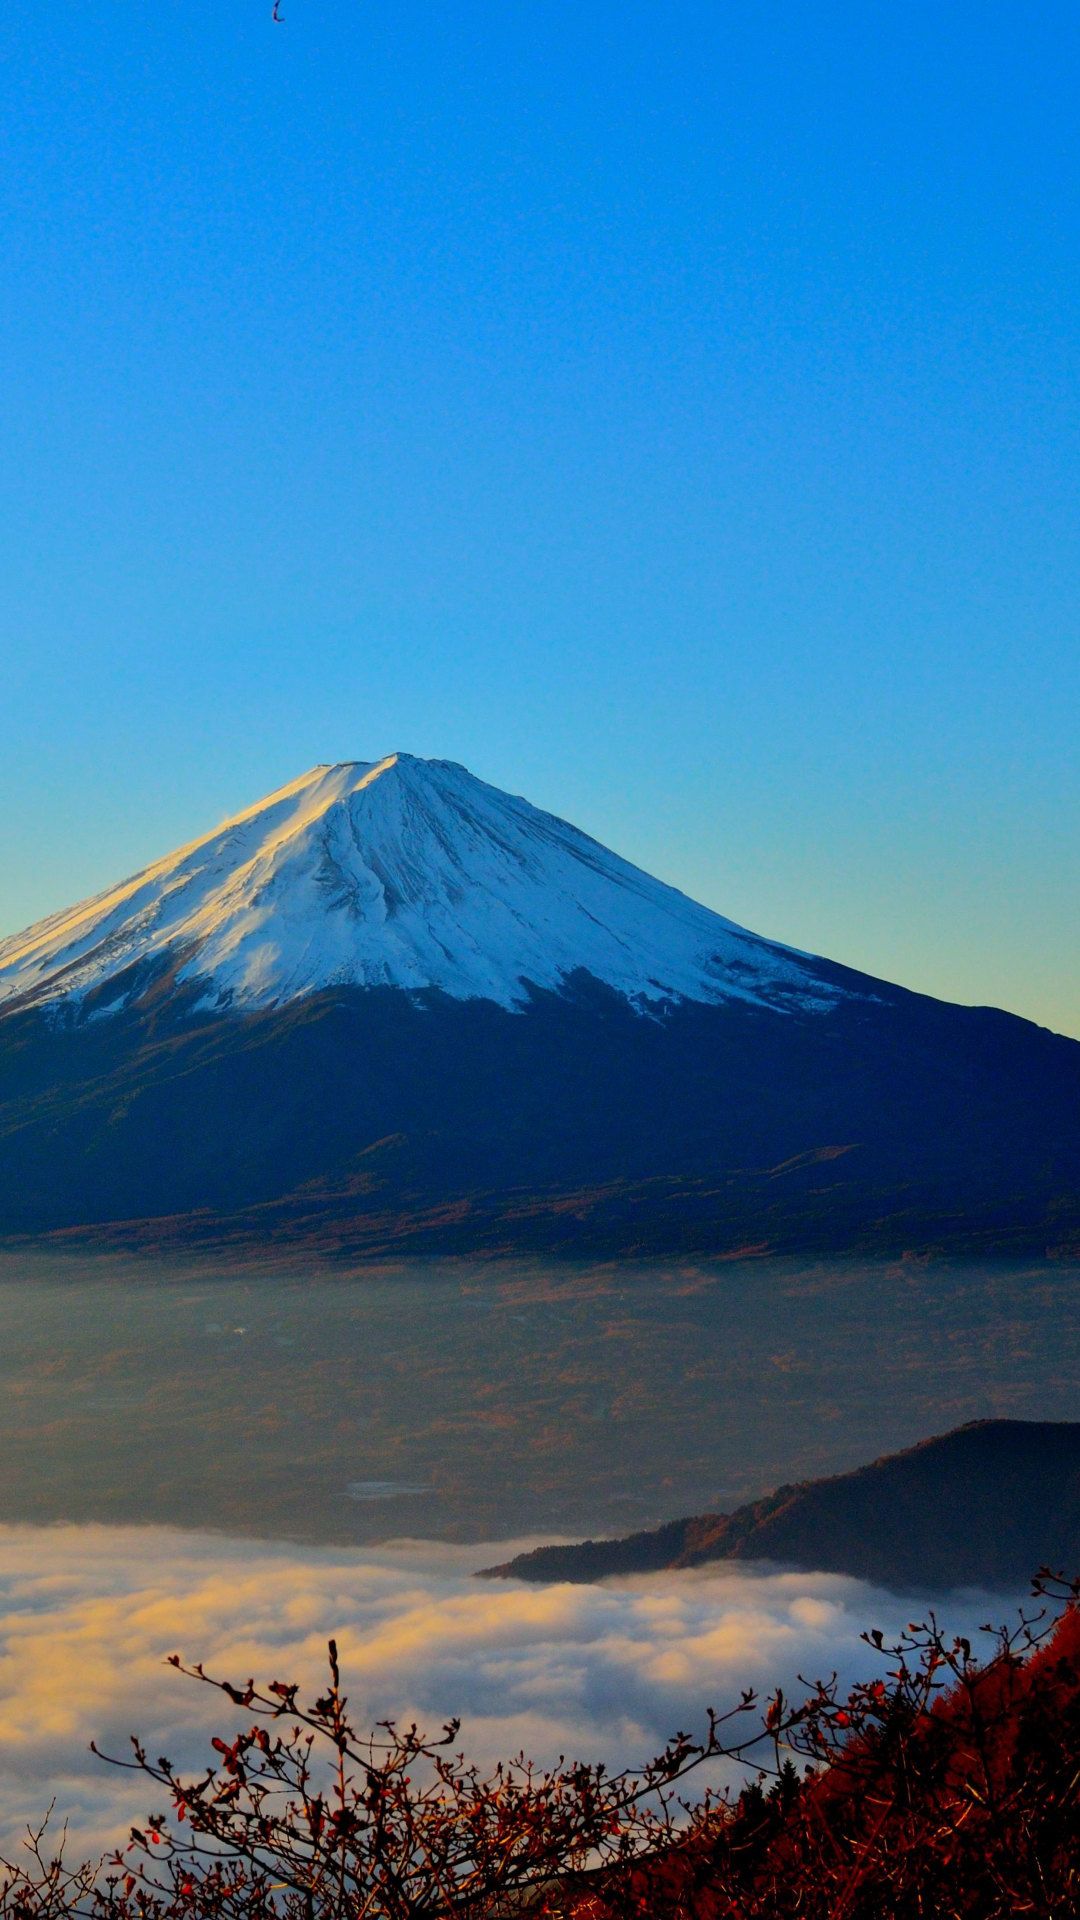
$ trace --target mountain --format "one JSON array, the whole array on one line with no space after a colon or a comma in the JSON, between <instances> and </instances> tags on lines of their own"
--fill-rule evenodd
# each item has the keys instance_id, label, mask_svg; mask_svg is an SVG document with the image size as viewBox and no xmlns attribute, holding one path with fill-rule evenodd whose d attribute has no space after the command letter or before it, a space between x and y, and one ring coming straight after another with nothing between
<instances>
[{"instance_id":1,"label":"mountain","mask_svg":"<svg viewBox=\"0 0 1080 1920\"><path fill-rule=\"evenodd\" d=\"M611 1576L698 1566L715 1560L760 1561L849 1575L891 1587L938 1590L965 1585L1018 1590L1045 1564L1070 1576L1080 1567L1080 1424L986 1420L972 1423L844 1475L790 1485L728 1514L707 1514L620 1539L541 1548L486 1571L484 1577L587 1583Z\"/></svg>"},{"instance_id":2,"label":"mountain","mask_svg":"<svg viewBox=\"0 0 1080 1920\"><path fill-rule=\"evenodd\" d=\"M1080 1045L998 1011L949 1006L754 935L642 872L569 825L476 779L457 764L397 756L319 768L117 886L0 943L0 1235L75 1233L140 1247L299 1244L334 1255L526 1249L567 1253L1067 1249L1080 1244Z\"/></svg>"},{"instance_id":3,"label":"mountain","mask_svg":"<svg viewBox=\"0 0 1080 1920\"><path fill-rule=\"evenodd\" d=\"M522 1008L536 989L556 990L580 970L646 1009L679 1000L808 1006L833 1004L843 990L816 978L808 958L758 938L634 867L566 823L482 782L454 763L394 754L381 761L321 766L125 882L0 944L0 1006L41 1005L100 1014L117 1011L139 994L154 966L171 966L178 985L195 985L194 1011L273 1008L329 987L385 987Z\"/></svg>"}]
</instances>

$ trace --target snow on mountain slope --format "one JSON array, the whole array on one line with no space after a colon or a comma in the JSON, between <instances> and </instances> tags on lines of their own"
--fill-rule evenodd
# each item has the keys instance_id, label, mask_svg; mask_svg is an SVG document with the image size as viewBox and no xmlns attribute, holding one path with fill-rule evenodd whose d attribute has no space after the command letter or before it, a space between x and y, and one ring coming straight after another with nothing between
<instances>
[{"instance_id":1,"label":"snow on mountain slope","mask_svg":"<svg viewBox=\"0 0 1080 1920\"><path fill-rule=\"evenodd\" d=\"M827 1006L839 997L794 952L763 941L618 858L572 826L478 780L455 763L395 754L380 761L323 765L114 888L0 943L0 1005L79 1001L141 960L175 963L180 981L198 982L202 1007L266 1008L338 984L441 990L455 998L485 997L511 1009L527 1003L527 985L557 990L570 972L583 968L642 1007L677 998L708 1002L736 999L778 1006ZM119 1008L134 989L129 975L103 1010Z\"/></svg>"}]
</instances>

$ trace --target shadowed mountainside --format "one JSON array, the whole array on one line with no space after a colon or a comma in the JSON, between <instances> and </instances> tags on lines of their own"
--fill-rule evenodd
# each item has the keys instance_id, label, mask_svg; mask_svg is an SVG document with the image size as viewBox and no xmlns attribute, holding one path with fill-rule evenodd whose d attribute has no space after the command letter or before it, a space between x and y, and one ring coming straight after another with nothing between
<instances>
[{"instance_id":1,"label":"shadowed mountainside","mask_svg":"<svg viewBox=\"0 0 1080 1920\"><path fill-rule=\"evenodd\" d=\"M320 767L107 891L0 942L0 1237L65 1232L140 1249L298 1246L319 1254L539 1252L588 1257L631 1253L1066 1252L1080 1242L1080 1044L1002 1012L943 1004L752 934L621 859L570 825L446 762L400 755Z\"/></svg>"},{"instance_id":2,"label":"shadowed mountainside","mask_svg":"<svg viewBox=\"0 0 1080 1920\"><path fill-rule=\"evenodd\" d=\"M729 1514L704 1514L623 1538L540 1548L484 1572L484 1577L507 1577L540 1582L592 1582L606 1577L696 1566L715 1560L768 1561L804 1569L839 1573L902 1589L936 1589L966 1585L1022 1589L1038 1566L1070 1567L1080 1562L1080 1422L1051 1423L990 1420L975 1422L844 1475L786 1486Z\"/></svg>"},{"instance_id":3,"label":"shadowed mountainside","mask_svg":"<svg viewBox=\"0 0 1080 1920\"><path fill-rule=\"evenodd\" d=\"M0 1236L64 1233L140 1249L295 1245L326 1255L529 1251L587 1256L626 1253L1067 1251L1080 1242L1080 1045L994 1010L957 1008L815 962L822 974L875 989L815 1014L684 1002L651 1019L586 975L559 993L534 993L525 1010L390 989L327 989L273 1009L207 1014L163 971L140 979L130 1006L101 1018L91 993L72 1017L50 1010L15 1008L0 1019Z\"/></svg>"}]
</instances>

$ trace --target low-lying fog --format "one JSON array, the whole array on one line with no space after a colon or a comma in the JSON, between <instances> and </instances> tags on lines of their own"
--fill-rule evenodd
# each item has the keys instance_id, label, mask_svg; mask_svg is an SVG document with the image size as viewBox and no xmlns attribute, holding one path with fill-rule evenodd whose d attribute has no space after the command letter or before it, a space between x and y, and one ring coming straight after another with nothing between
<instances>
[{"instance_id":1,"label":"low-lying fog","mask_svg":"<svg viewBox=\"0 0 1080 1920\"><path fill-rule=\"evenodd\" d=\"M522 1750L549 1762L561 1754L616 1763L647 1760L677 1728L704 1729L706 1705L731 1705L745 1686L799 1692L798 1677L884 1669L858 1638L864 1627L894 1628L923 1615L926 1602L888 1596L852 1579L714 1568L581 1588L475 1581L476 1548L415 1542L376 1549L297 1548L166 1529L0 1528L0 1847L37 1819L54 1796L77 1847L93 1852L133 1820L166 1808L148 1785L110 1770L86 1751L92 1737L108 1752L123 1756L132 1730L145 1737L149 1750L200 1770L209 1758L208 1737L249 1723L249 1715L164 1664L172 1651L203 1662L216 1677L320 1681L329 1634L336 1633L350 1701L361 1726L394 1716L437 1730L449 1716L462 1716L461 1746L485 1765ZM975 1639L980 1622L1009 1615L1007 1600L966 1595L939 1602L945 1621ZM508 1553L511 1542L482 1544L479 1559Z\"/></svg>"},{"instance_id":2,"label":"low-lying fog","mask_svg":"<svg viewBox=\"0 0 1080 1920\"><path fill-rule=\"evenodd\" d=\"M732 1506L790 1479L843 1470L978 1416L1078 1417L1077 1268L817 1265L765 1262L590 1267L416 1262L357 1275L277 1273L230 1278L209 1268L30 1259L0 1255L0 1519L169 1523L323 1543L365 1543L402 1534L456 1540L627 1531L689 1513Z\"/></svg>"},{"instance_id":3,"label":"low-lying fog","mask_svg":"<svg viewBox=\"0 0 1080 1920\"><path fill-rule=\"evenodd\" d=\"M0 1256L0 1828L9 1836L53 1799L85 1847L155 1804L145 1789L88 1757L89 1738L118 1753L133 1729L174 1759L201 1763L209 1731L225 1731L213 1697L162 1664L173 1650L234 1678L316 1679L329 1634L336 1633L358 1718L463 1716L462 1744L485 1763L523 1746L543 1760L563 1752L615 1762L646 1759L676 1726L694 1727L749 1685L794 1687L796 1675L868 1669L861 1629L901 1625L926 1607L834 1576L717 1568L584 1589L477 1582L473 1570L536 1540L620 1532L747 1499L785 1480L844 1469L979 1415L1078 1418L1077 1268L675 1263L595 1268L414 1262L359 1275L249 1272ZM939 1596L943 1618L962 1633L1010 1613L1010 1597Z\"/></svg>"}]
</instances>

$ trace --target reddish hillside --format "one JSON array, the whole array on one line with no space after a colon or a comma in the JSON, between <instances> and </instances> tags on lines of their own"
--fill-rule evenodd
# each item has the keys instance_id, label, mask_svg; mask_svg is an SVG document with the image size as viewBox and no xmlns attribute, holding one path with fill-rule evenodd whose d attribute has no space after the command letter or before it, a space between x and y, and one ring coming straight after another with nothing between
<instances>
[{"instance_id":1,"label":"reddish hillside","mask_svg":"<svg viewBox=\"0 0 1080 1920\"><path fill-rule=\"evenodd\" d=\"M755 1785L731 1808L719 1808L661 1861L586 1895L564 1910L579 1920L778 1920L879 1920L886 1915L956 1916L956 1920L1002 1920L1014 1915L1066 1916L1080 1913L1080 1611L1072 1604L1045 1643L1026 1653L1014 1643L983 1669L972 1662L965 1644L922 1639L919 1661L859 1690L841 1706L823 1689L788 1742L813 1765L805 1779L782 1761L769 1793Z\"/></svg>"},{"instance_id":2,"label":"reddish hillside","mask_svg":"<svg viewBox=\"0 0 1080 1920\"><path fill-rule=\"evenodd\" d=\"M1066 1920L1080 1909L1080 1586L1047 1579L1044 1590L1065 1606L1055 1626L1050 1608L997 1635L995 1656L980 1665L966 1639L947 1639L932 1620L887 1646L876 1631L865 1637L882 1656L881 1673L842 1698L828 1681L795 1706L775 1694L763 1716L752 1692L723 1714L710 1713L704 1740L680 1733L640 1772L562 1760L546 1771L520 1755L485 1775L457 1750L458 1721L432 1737L386 1720L367 1733L352 1721L334 1642L329 1643L329 1687L315 1698L290 1683L216 1680L200 1666L181 1669L249 1718L247 1727L213 1739L210 1764L190 1774L136 1742L125 1762L169 1802L104 1863L71 1867L32 1850L22 1867L0 1868L0 1914L7 1920L517 1920L989 1920ZM695 1798L689 1777L725 1758L756 1770L739 1798Z\"/></svg>"}]
</instances>

